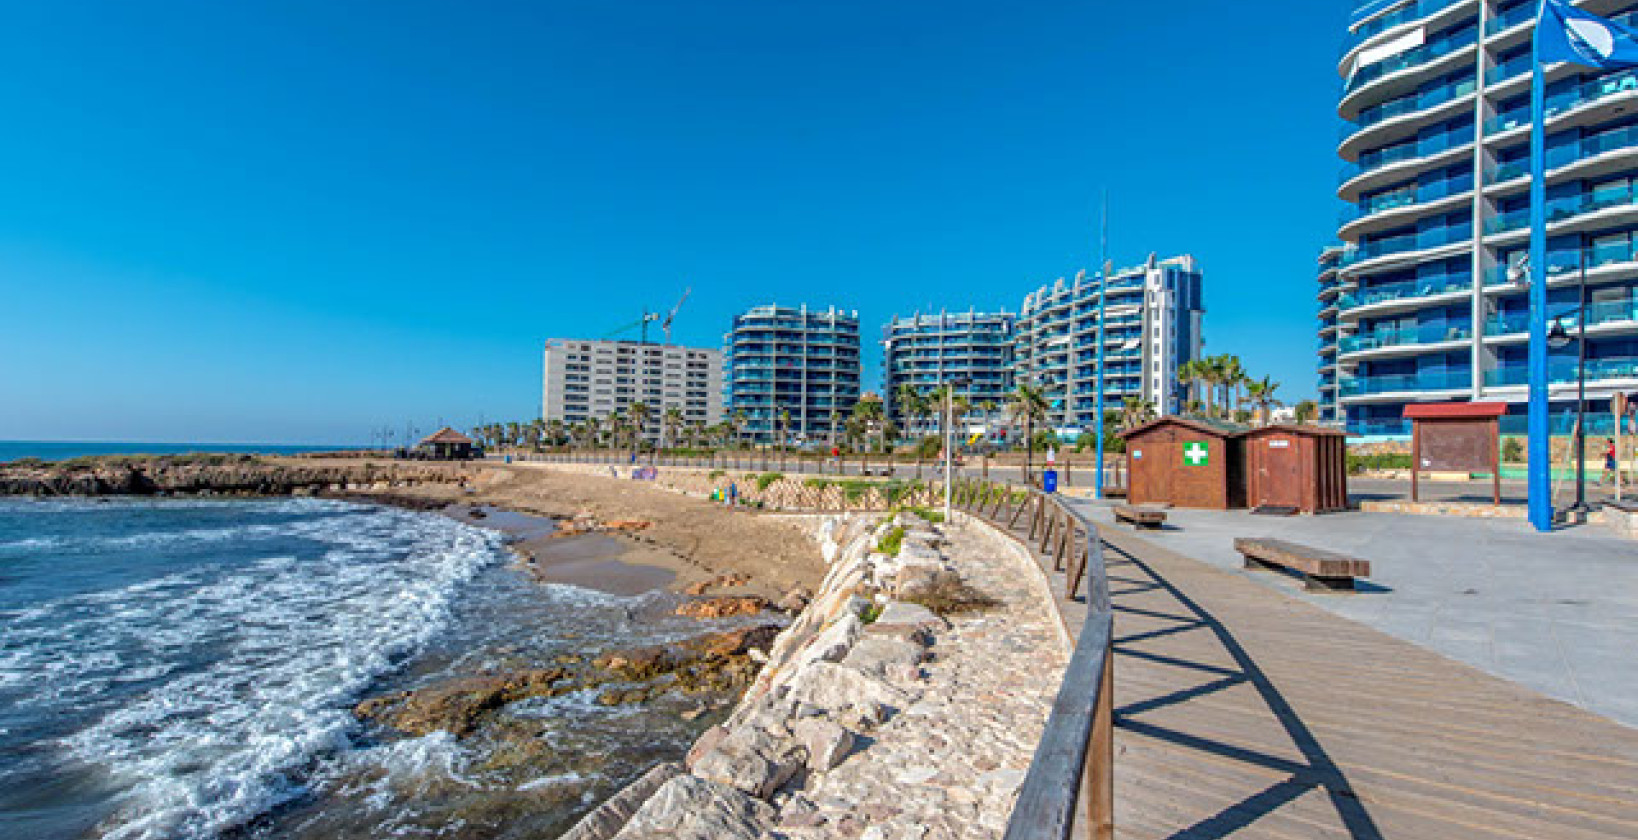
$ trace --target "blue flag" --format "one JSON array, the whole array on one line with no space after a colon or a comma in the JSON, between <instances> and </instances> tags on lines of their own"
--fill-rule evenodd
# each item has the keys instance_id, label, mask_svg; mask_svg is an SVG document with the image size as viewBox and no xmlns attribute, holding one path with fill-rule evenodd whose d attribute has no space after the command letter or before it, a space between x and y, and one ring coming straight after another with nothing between
<instances>
[{"instance_id":1,"label":"blue flag","mask_svg":"<svg viewBox=\"0 0 1638 840\"><path fill-rule=\"evenodd\" d=\"M1563 61L1600 69L1614 69L1638 65L1638 35L1622 26L1574 7L1566 0L1542 0L1536 34L1542 63Z\"/></svg>"}]
</instances>

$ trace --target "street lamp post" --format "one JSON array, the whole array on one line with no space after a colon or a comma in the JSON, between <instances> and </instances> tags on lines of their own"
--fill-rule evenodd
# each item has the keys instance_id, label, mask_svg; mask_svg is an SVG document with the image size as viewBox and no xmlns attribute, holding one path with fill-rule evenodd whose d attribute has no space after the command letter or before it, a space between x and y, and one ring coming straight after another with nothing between
<instances>
[{"instance_id":1,"label":"street lamp post","mask_svg":"<svg viewBox=\"0 0 1638 840\"><path fill-rule=\"evenodd\" d=\"M945 521L950 523L952 514L953 449L952 438L954 395L955 388L968 386L970 380L964 377L960 377L947 382L944 389L945 393L944 454L945 476L943 498L943 512Z\"/></svg>"}]
</instances>

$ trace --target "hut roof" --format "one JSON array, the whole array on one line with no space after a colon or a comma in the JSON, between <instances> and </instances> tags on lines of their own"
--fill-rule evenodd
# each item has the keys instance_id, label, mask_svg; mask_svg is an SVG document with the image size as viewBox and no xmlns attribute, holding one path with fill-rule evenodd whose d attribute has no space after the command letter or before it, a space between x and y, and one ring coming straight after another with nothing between
<instances>
[{"instance_id":1,"label":"hut roof","mask_svg":"<svg viewBox=\"0 0 1638 840\"><path fill-rule=\"evenodd\" d=\"M1346 437L1346 432L1335 428L1310 425L1284 424L1272 424L1266 426L1256 427L1248 430L1245 434L1250 435L1273 432L1301 434L1311 436L1329 436Z\"/></svg>"},{"instance_id":2,"label":"hut roof","mask_svg":"<svg viewBox=\"0 0 1638 840\"><path fill-rule=\"evenodd\" d=\"M1507 404L1498 402L1463 402L1457 403L1410 404L1404 407L1403 418L1418 419L1470 419L1499 417L1507 414Z\"/></svg>"},{"instance_id":3,"label":"hut roof","mask_svg":"<svg viewBox=\"0 0 1638 840\"><path fill-rule=\"evenodd\" d=\"M1120 433L1121 438L1128 438L1163 424L1179 425L1212 435L1223 437L1236 437L1250 430L1250 427L1214 418L1194 417L1186 417L1178 415L1166 415Z\"/></svg>"},{"instance_id":4,"label":"hut roof","mask_svg":"<svg viewBox=\"0 0 1638 840\"><path fill-rule=\"evenodd\" d=\"M465 444L469 445L473 443L472 439L450 427L447 426L422 440L419 445L448 444Z\"/></svg>"}]
</instances>

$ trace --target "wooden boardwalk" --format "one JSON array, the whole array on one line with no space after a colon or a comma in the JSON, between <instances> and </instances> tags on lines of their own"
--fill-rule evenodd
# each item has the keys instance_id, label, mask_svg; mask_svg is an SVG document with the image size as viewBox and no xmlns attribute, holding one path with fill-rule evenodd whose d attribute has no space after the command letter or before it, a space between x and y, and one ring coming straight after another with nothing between
<instances>
[{"instance_id":1,"label":"wooden boardwalk","mask_svg":"<svg viewBox=\"0 0 1638 840\"><path fill-rule=\"evenodd\" d=\"M1116 617L1116 825L1122 840L1205 840L1219 838L1326 838L1582 840L1638 837L1638 731L1540 695L1217 568L1179 556L1117 529L1102 528ZM1074 602L1062 604L1067 622L1077 630L1084 611Z\"/></svg>"}]
</instances>

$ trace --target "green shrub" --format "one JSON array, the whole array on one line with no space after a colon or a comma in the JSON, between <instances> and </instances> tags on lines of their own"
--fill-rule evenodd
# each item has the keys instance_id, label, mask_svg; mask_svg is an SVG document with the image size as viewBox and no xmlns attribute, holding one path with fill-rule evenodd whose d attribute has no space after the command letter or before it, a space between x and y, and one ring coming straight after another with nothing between
<instances>
[{"instance_id":1,"label":"green shrub","mask_svg":"<svg viewBox=\"0 0 1638 840\"><path fill-rule=\"evenodd\" d=\"M725 470L719 469L713 469L708 474L708 479L713 481L726 475Z\"/></svg>"},{"instance_id":2,"label":"green shrub","mask_svg":"<svg viewBox=\"0 0 1638 840\"><path fill-rule=\"evenodd\" d=\"M942 512L923 507L911 507L906 510L932 524L940 524L946 521Z\"/></svg>"},{"instance_id":3,"label":"green shrub","mask_svg":"<svg viewBox=\"0 0 1638 840\"><path fill-rule=\"evenodd\" d=\"M816 489L823 489L830 486L833 482L827 479L817 478L808 478L803 481L805 486Z\"/></svg>"},{"instance_id":4,"label":"green shrub","mask_svg":"<svg viewBox=\"0 0 1638 840\"><path fill-rule=\"evenodd\" d=\"M774 472L768 472L756 477L756 486L759 491L765 491L773 484L781 480L786 477L782 473Z\"/></svg>"},{"instance_id":5,"label":"green shrub","mask_svg":"<svg viewBox=\"0 0 1638 840\"><path fill-rule=\"evenodd\" d=\"M1378 470L1409 470L1413 464L1410 454L1398 453L1377 453L1368 455L1356 454L1348 454L1347 461L1349 474L1359 474L1367 471Z\"/></svg>"},{"instance_id":6,"label":"green shrub","mask_svg":"<svg viewBox=\"0 0 1638 840\"><path fill-rule=\"evenodd\" d=\"M866 625L872 624L879 619L885 608L884 605L873 602L868 605L860 616L861 622Z\"/></svg>"},{"instance_id":7,"label":"green shrub","mask_svg":"<svg viewBox=\"0 0 1638 840\"><path fill-rule=\"evenodd\" d=\"M1516 463L1525 461L1525 442L1519 437L1511 437L1504 440L1501 449L1501 456L1503 461Z\"/></svg>"},{"instance_id":8,"label":"green shrub","mask_svg":"<svg viewBox=\"0 0 1638 840\"><path fill-rule=\"evenodd\" d=\"M903 527L895 527L879 540L877 546L878 551L891 556L897 556L900 552L906 532Z\"/></svg>"},{"instance_id":9,"label":"green shrub","mask_svg":"<svg viewBox=\"0 0 1638 840\"><path fill-rule=\"evenodd\" d=\"M942 450L942 440L937 436L925 436L918 441L914 449L915 456L920 459L932 459L938 457Z\"/></svg>"}]
</instances>

